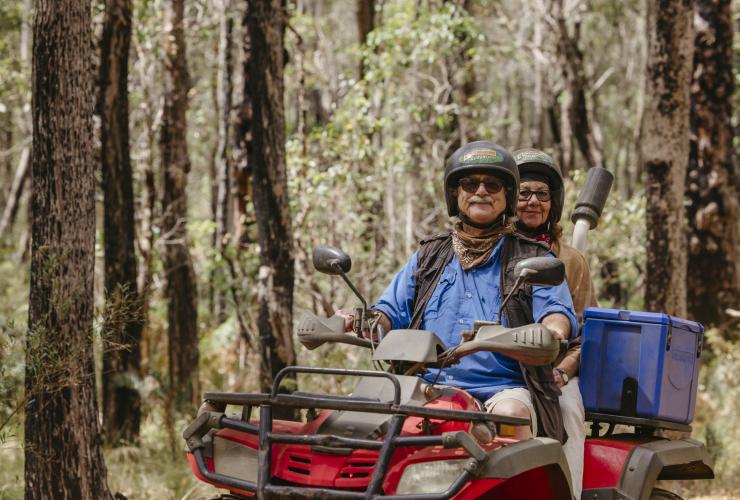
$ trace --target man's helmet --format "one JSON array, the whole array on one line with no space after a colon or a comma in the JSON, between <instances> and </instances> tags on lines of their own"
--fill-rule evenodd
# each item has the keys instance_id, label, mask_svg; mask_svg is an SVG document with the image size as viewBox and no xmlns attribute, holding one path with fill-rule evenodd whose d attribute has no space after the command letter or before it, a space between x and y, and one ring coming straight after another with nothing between
<instances>
[{"instance_id":1,"label":"man's helmet","mask_svg":"<svg viewBox=\"0 0 740 500\"><path fill-rule=\"evenodd\" d=\"M460 178L470 174L483 174L495 176L503 181L505 187L506 203L506 215L514 215L519 186L519 171L512 155L503 147L488 141L474 141L459 148L451 155L446 164L444 180L445 196L449 216L456 216L459 212L456 189Z\"/></svg>"},{"instance_id":2,"label":"man's helmet","mask_svg":"<svg viewBox=\"0 0 740 500\"><path fill-rule=\"evenodd\" d=\"M560 168L555 162L551 156L537 149L531 148L525 148L514 151L513 155L518 166L521 177L526 178L526 173L534 173L547 178L551 193L551 208L548 220L554 223L559 221L561 217L564 203L564 186L562 174Z\"/></svg>"}]
</instances>

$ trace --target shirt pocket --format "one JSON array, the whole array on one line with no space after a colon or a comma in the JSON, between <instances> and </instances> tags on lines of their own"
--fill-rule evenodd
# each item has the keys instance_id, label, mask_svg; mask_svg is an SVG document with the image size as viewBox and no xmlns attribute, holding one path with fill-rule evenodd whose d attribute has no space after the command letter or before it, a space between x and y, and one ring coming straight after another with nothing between
<instances>
[{"instance_id":1,"label":"shirt pocket","mask_svg":"<svg viewBox=\"0 0 740 500\"><path fill-rule=\"evenodd\" d=\"M456 280L456 274L454 273L445 273L440 279L425 309L424 316L426 320L432 320L436 319L448 309L447 306L453 303L452 291ZM448 311L454 314L457 312L457 307L452 311Z\"/></svg>"}]
</instances>

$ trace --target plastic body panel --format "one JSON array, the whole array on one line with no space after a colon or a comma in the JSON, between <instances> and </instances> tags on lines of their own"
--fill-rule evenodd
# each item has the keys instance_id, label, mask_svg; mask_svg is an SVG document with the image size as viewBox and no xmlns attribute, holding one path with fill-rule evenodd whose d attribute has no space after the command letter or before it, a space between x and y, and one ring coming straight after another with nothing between
<instances>
[{"instance_id":1,"label":"plastic body panel","mask_svg":"<svg viewBox=\"0 0 740 500\"><path fill-rule=\"evenodd\" d=\"M586 411L662 419L689 424L693 420L704 328L698 323L658 313L596 308L588 308L584 312L583 342L580 372L580 387Z\"/></svg>"}]
</instances>

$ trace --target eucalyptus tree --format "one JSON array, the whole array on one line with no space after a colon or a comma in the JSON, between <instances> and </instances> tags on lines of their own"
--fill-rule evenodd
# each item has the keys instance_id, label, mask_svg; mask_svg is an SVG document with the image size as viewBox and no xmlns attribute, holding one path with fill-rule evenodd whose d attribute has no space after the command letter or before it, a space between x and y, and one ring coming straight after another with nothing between
<instances>
[{"instance_id":1,"label":"eucalyptus tree","mask_svg":"<svg viewBox=\"0 0 740 500\"><path fill-rule=\"evenodd\" d=\"M100 115L102 184L104 197L104 233L106 309L104 326L103 373L103 419L107 442L114 444L133 441L138 438L141 416L141 398L139 392L141 376L141 335L142 331L141 308L137 283L137 259L134 248L135 239L133 177L130 155L129 138L128 64L132 29L132 13L130 0L107 0L105 7L104 25L100 44L101 56L100 63L98 111Z\"/></svg>"},{"instance_id":2,"label":"eucalyptus tree","mask_svg":"<svg viewBox=\"0 0 740 500\"><path fill-rule=\"evenodd\" d=\"M250 0L247 7L246 20L251 45L247 65L249 90L252 106L253 118L251 132L252 143L249 158L253 182L253 198L258 227L260 255L259 284L259 313L258 322L261 356L260 384L263 390L270 387L275 376L282 368L295 364L296 357L293 342L292 312L294 284L294 247L289 202L286 164L284 102L284 35L286 24L285 10L281 0Z\"/></svg>"},{"instance_id":3,"label":"eucalyptus tree","mask_svg":"<svg viewBox=\"0 0 740 500\"><path fill-rule=\"evenodd\" d=\"M662 311L679 316L686 316L686 247L683 206L685 179L689 154L689 92L691 81L693 46L693 2L689 0L675 0L667 1L649 0L647 4L647 58L645 106L641 131L641 147L642 167L646 173L646 206L647 248L645 304L648 310Z\"/></svg>"},{"instance_id":4,"label":"eucalyptus tree","mask_svg":"<svg viewBox=\"0 0 740 500\"><path fill-rule=\"evenodd\" d=\"M26 342L25 469L25 499L69 498L92 499L112 498L106 483L106 468L102 451L96 399L93 354L93 292L95 249L95 219L94 160L92 143L93 113L92 32L91 3L74 0L38 0L35 5L33 59L32 248L28 330Z\"/></svg>"},{"instance_id":5,"label":"eucalyptus tree","mask_svg":"<svg viewBox=\"0 0 740 500\"><path fill-rule=\"evenodd\" d=\"M688 308L691 316L706 324L721 325L728 320L726 309L737 308L739 285L737 245L738 181L733 154L733 127L732 123L734 82L733 65L733 26L730 0L696 0L695 13L695 44L693 76L691 91L691 145L687 185L689 237L688 272L687 276Z\"/></svg>"},{"instance_id":6,"label":"eucalyptus tree","mask_svg":"<svg viewBox=\"0 0 740 500\"><path fill-rule=\"evenodd\" d=\"M160 137L162 181L162 223L161 240L163 247L162 257L166 286L168 329L169 383L177 409L183 409L196 404L199 396L198 364L199 360L197 321L197 287L193 265L188 246L187 221L188 200L186 191L188 175L191 167L188 154L187 133L187 114L190 79L187 63L185 33L184 0L165 0L164 5L164 39L163 44L165 55L164 90L164 106Z\"/></svg>"}]
</instances>

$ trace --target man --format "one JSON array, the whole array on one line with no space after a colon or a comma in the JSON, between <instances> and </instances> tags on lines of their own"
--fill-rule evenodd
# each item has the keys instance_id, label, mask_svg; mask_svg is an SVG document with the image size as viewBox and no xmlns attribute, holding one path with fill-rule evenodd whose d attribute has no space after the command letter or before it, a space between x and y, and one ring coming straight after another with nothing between
<instances>
[{"instance_id":1,"label":"man","mask_svg":"<svg viewBox=\"0 0 740 500\"><path fill-rule=\"evenodd\" d=\"M564 203L564 185L560 168L550 156L538 149L526 148L513 152L520 172L520 186L516 212L517 218L516 229L531 239L544 242L565 265L567 283L576 312L580 319L584 308L597 305L589 269L584 256L562 240L562 228L559 223ZM584 426L585 412L576 377L580 359L580 338L568 348L568 353L556 362L553 374L556 382L561 391L560 404L566 431L569 437L563 448L570 467L575 497L580 498L583 471L585 432Z\"/></svg>"},{"instance_id":2,"label":"man","mask_svg":"<svg viewBox=\"0 0 740 500\"><path fill-rule=\"evenodd\" d=\"M452 232L423 240L419 249L396 276L373 309L379 312L383 329L420 328L433 331L448 348L460 344L462 331L471 330L475 320L496 321L503 297L512 289L514 265L524 258L549 254L545 246L519 237L513 233L509 221L514 212L519 182L518 168L511 154L501 146L487 141L476 141L460 148L448 159L444 179L445 197L449 215L459 218ZM424 376L425 380L463 388L483 402L487 410L497 414L530 418L532 428L521 427L516 437L522 439L536 435L546 435L564 442L566 438L557 401L560 393L553 379L552 367L529 367L500 354L480 352L462 358L459 364L439 370L430 370ZM518 326L540 321L559 339L567 339L572 331L576 331L577 321L567 287L562 284L554 287L527 286L512 299L505 309L503 323L508 326Z\"/></svg>"}]
</instances>

